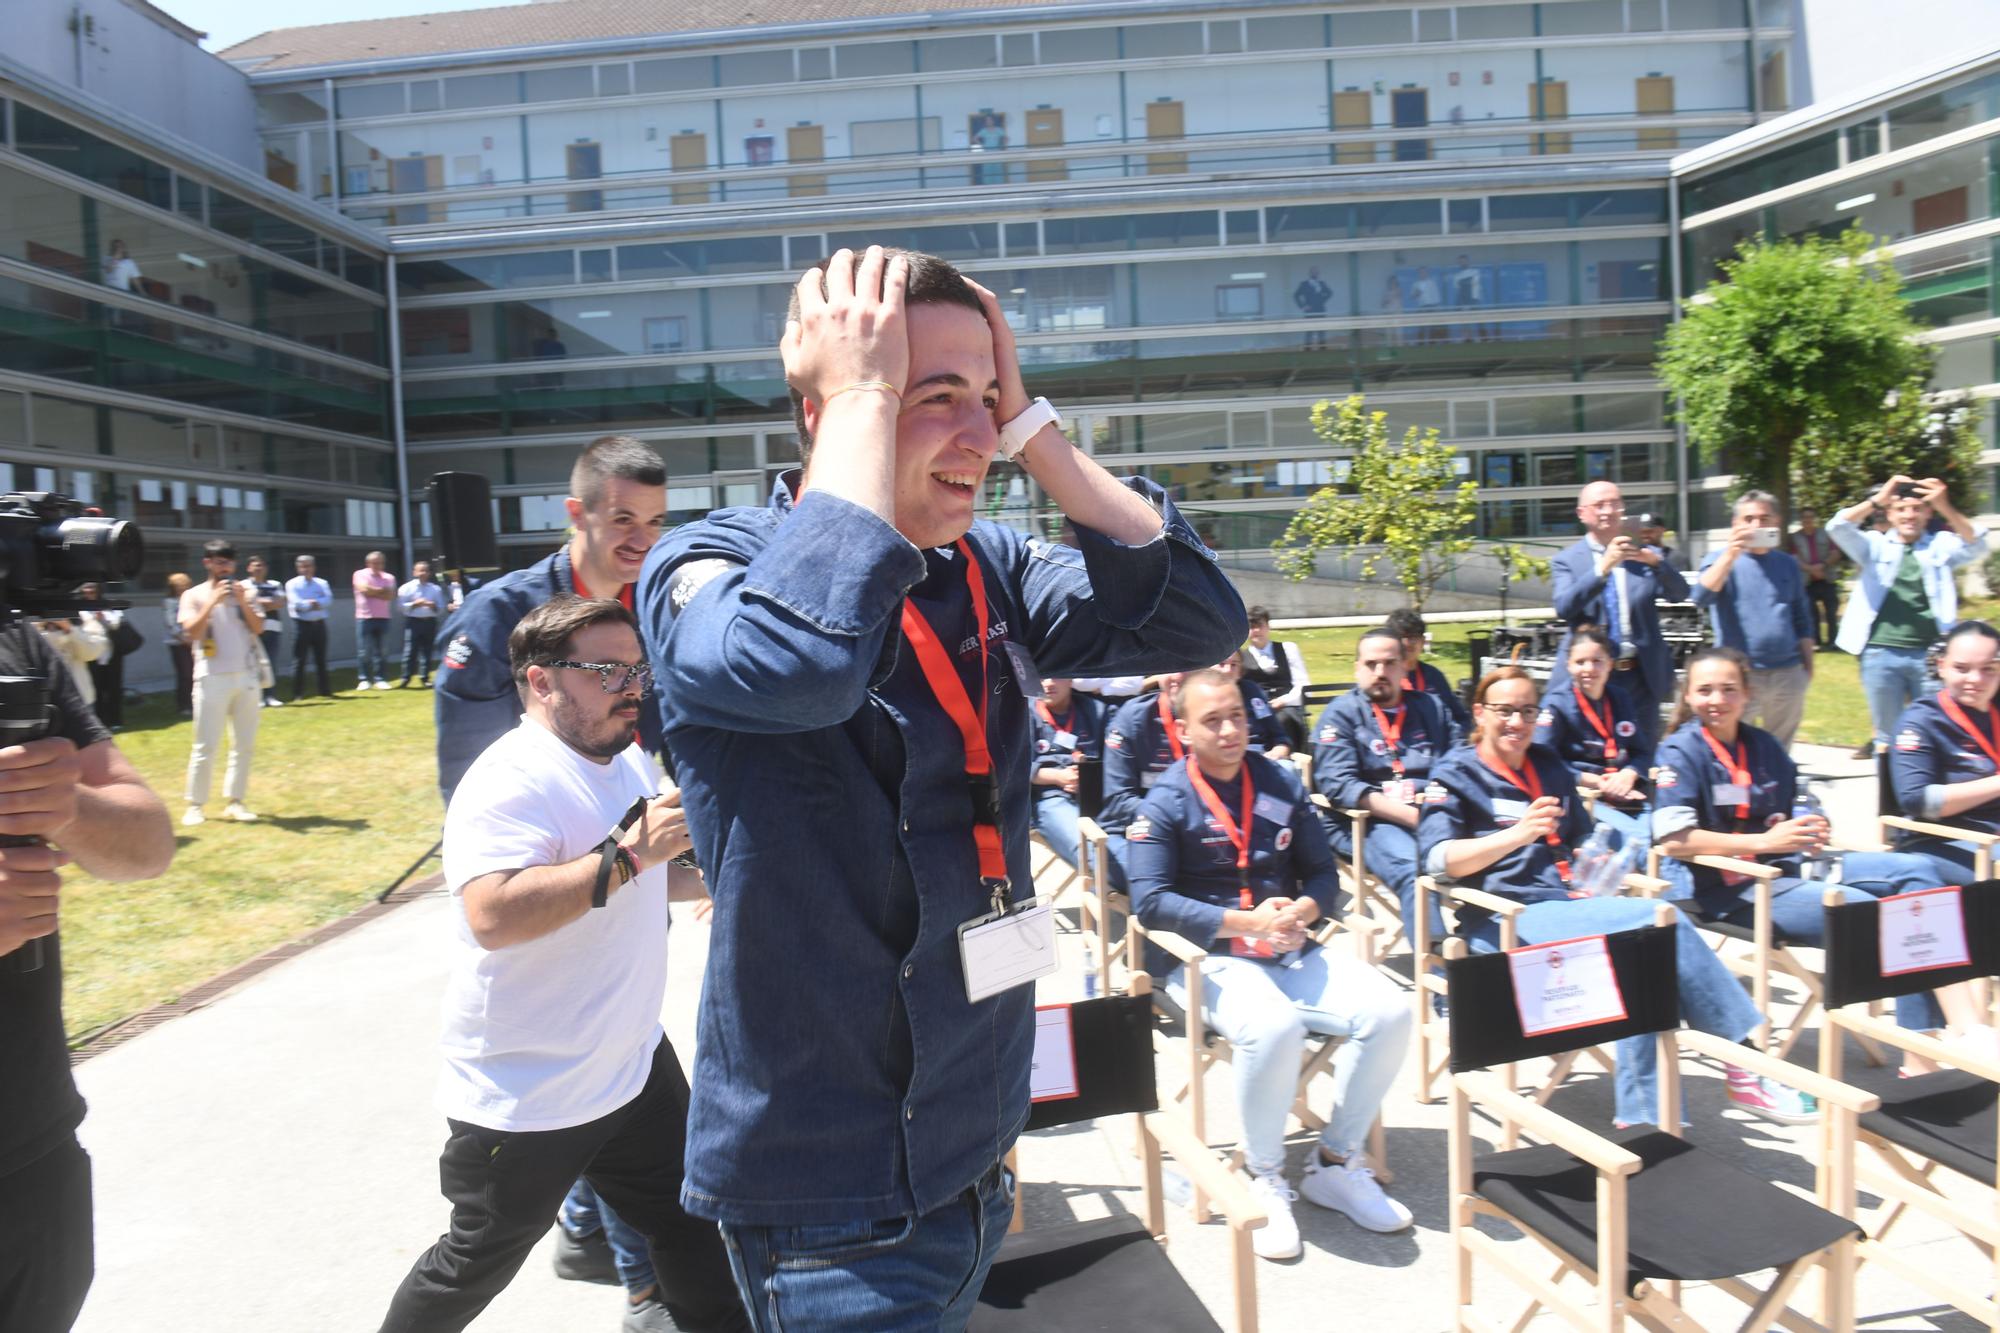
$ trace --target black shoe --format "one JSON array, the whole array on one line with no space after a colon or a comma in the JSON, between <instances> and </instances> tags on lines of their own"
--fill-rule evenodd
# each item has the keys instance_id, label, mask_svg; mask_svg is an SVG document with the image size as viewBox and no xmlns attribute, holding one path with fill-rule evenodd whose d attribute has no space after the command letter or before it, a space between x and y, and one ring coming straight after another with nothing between
<instances>
[{"instance_id":1,"label":"black shoe","mask_svg":"<svg viewBox=\"0 0 2000 1333\"><path fill-rule=\"evenodd\" d=\"M629 1304L621 1325L621 1333L678 1333L679 1327L659 1299L656 1293L635 1304Z\"/></svg>"},{"instance_id":2,"label":"black shoe","mask_svg":"<svg viewBox=\"0 0 2000 1333\"><path fill-rule=\"evenodd\" d=\"M1875 744L1871 738L1857 747L1853 752L1852 757L1856 759L1871 759L1875 757Z\"/></svg>"},{"instance_id":3,"label":"black shoe","mask_svg":"<svg viewBox=\"0 0 2000 1333\"><path fill-rule=\"evenodd\" d=\"M411 682L409 677L403 677L398 683L398 688L408 688Z\"/></svg>"},{"instance_id":4,"label":"black shoe","mask_svg":"<svg viewBox=\"0 0 2000 1333\"><path fill-rule=\"evenodd\" d=\"M611 1250L602 1229L580 1238L574 1237L559 1225L552 1267L559 1279L618 1286L619 1279Z\"/></svg>"}]
</instances>

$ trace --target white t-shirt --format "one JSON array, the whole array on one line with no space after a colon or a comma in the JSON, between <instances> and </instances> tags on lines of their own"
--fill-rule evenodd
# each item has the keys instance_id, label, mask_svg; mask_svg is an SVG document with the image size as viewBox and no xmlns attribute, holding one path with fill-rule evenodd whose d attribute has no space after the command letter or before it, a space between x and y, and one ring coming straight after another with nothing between
<instances>
[{"instance_id":1,"label":"white t-shirt","mask_svg":"<svg viewBox=\"0 0 2000 1333\"><path fill-rule=\"evenodd\" d=\"M461 892L467 882L494 871L567 863L596 848L638 797L658 794L656 771L636 744L606 765L581 755L539 723L525 716L477 759L456 788L446 818L443 849L445 882L456 903L451 918L451 968L442 1007L442 1070L435 1104L446 1116L496 1130L547 1131L587 1123L620 1108L641 1092L660 1039L667 964L667 865L650 866L596 909L540 938L491 951L479 946L466 919Z\"/></svg>"},{"instance_id":2,"label":"white t-shirt","mask_svg":"<svg viewBox=\"0 0 2000 1333\"><path fill-rule=\"evenodd\" d=\"M193 643L194 679L203 679L212 674L258 671L252 637L239 604L232 595L213 609L204 630L204 638ZM210 597L209 584L196 584L182 595L178 614L185 614L200 603L196 600Z\"/></svg>"}]
</instances>

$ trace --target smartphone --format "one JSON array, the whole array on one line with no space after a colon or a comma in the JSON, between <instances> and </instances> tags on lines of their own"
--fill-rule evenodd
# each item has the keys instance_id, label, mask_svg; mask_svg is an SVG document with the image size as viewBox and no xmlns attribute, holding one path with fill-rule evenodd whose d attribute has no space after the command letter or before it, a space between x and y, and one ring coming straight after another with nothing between
<instances>
[{"instance_id":1,"label":"smartphone","mask_svg":"<svg viewBox=\"0 0 2000 1333\"><path fill-rule=\"evenodd\" d=\"M1770 551L1776 549L1780 543L1781 533L1777 527L1763 527L1752 530L1747 548L1753 551Z\"/></svg>"},{"instance_id":2,"label":"smartphone","mask_svg":"<svg viewBox=\"0 0 2000 1333\"><path fill-rule=\"evenodd\" d=\"M1923 488L1920 482L1907 481L1897 485L1892 494L1896 498L1920 498L1923 493Z\"/></svg>"},{"instance_id":3,"label":"smartphone","mask_svg":"<svg viewBox=\"0 0 2000 1333\"><path fill-rule=\"evenodd\" d=\"M1642 515L1626 514L1620 521L1619 530L1622 535L1637 541L1644 527Z\"/></svg>"}]
</instances>

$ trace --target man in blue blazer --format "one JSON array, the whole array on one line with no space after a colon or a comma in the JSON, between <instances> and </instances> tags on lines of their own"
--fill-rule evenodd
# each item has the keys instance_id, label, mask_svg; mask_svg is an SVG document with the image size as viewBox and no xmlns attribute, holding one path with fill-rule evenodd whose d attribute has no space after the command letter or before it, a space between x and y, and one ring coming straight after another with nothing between
<instances>
[{"instance_id":1,"label":"man in blue blazer","mask_svg":"<svg viewBox=\"0 0 2000 1333\"><path fill-rule=\"evenodd\" d=\"M1579 494L1577 514L1586 534L1553 559L1554 609L1568 629L1558 650L1549 689L1565 686L1571 634L1581 624L1595 624L1605 629L1619 646L1613 681L1636 703L1642 723L1657 735L1660 701L1672 697L1674 669L1671 651L1663 639L1656 603L1687 601L1690 590L1681 572L1656 548L1641 546L1620 531L1625 512L1620 488L1607 480L1587 484Z\"/></svg>"}]
</instances>

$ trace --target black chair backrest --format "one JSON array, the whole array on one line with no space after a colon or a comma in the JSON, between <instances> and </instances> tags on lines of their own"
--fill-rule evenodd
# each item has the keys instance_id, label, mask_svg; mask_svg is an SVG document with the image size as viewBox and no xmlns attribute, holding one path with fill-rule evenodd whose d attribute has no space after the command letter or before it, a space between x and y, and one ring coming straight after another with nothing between
<instances>
[{"instance_id":1,"label":"black chair backrest","mask_svg":"<svg viewBox=\"0 0 2000 1333\"><path fill-rule=\"evenodd\" d=\"M1078 757L1076 765L1078 775L1077 800L1080 817L1096 818L1101 811L1103 803L1103 767L1102 758Z\"/></svg>"},{"instance_id":2,"label":"black chair backrest","mask_svg":"<svg viewBox=\"0 0 2000 1333\"><path fill-rule=\"evenodd\" d=\"M1157 1105L1150 996L1142 994L1100 997L1068 1004L1078 1090L1077 1096L1032 1103L1026 1128L1031 1131L1110 1115L1157 1111Z\"/></svg>"},{"instance_id":3,"label":"black chair backrest","mask_svg":"<svg viewBox=\"0 0 2000 1333\"><path fill-rule=\"evenodd\" d=\"M1907 813L1902 807L1895 792L1891 776L1889 751L1885 751L1877 756L1878 815L1905 817Z\"/></svg>"},{"instance_id":4,"label":"black chair backrest","mask_svg":"<svg viewBox=\"0 0 2000 1333\"><path fill-rule=\"evenodd\" d=\"M1826 1007L1832 1008L1923 991L1969 979L2000 975L2000 879L1965 884L1960 895L1969 962L1966 966L1885 975L1881 974L1879 900L1871 899L1826 908L1824 987Z\"/></svg>"},{"instance_id":5,"label":"black chair backrest","mask_svg":"<svg viewBox=\"0 0 2000 1333\"><path fill-rule=\"evenodd\" d=\"M1446 962L1449 997L1450 1067L1453 1072L1463 1072L1518 1060L1552 1055L1629 1037L1673 1029L1680 1025L1676 965L1676 933L1673 927L1651 926L1605 936L1627 1018L1533 1037L1523 1035L1510 966L1506 953L1476 954Z\"/></svg>"},{"instance_id":6,"label":"black chair backrest","mask_svg":"<svg viewBox=\"0 0 2000 1333\"><path fill-rule=\"evenodd\" d=\"M1353 682L1317 683L1305 685L1302 691L1302 709L1310 716L1315 710L1323 707L1337 697L1353 690L1354 686Z\"/></svg>"}]
</instances>

